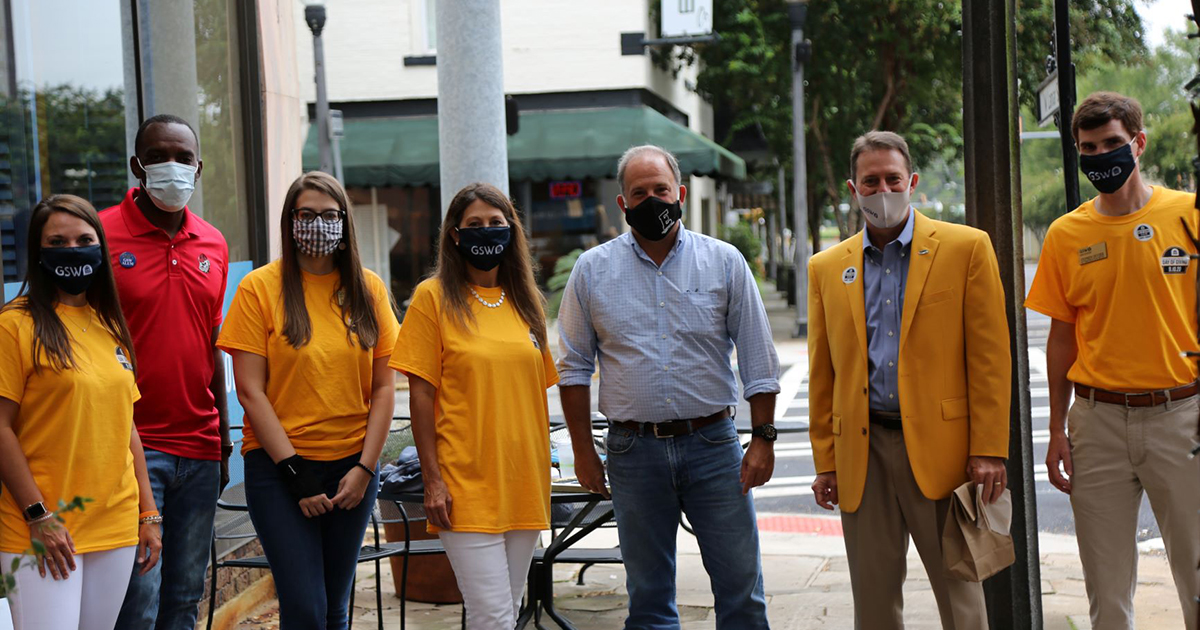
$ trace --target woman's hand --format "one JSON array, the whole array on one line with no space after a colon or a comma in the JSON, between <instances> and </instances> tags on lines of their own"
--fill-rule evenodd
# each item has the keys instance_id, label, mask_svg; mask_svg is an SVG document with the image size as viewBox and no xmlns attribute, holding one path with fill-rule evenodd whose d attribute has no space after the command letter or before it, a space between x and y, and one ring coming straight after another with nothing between
<instances>
[{"instance_id":1,"label":"woman's hand","mask_svg":"<svg viewBox=\"0 0 1200 630\"><path fill-rule=\"evenodd\" d=\"M155 567L159 562L162 546L160 526L156 523L140 523L139 528L139 541L137 547L136 563L142 566L139 575L145 575Z\"/></svg>"},{"instance_id":2,"label":"woman's hand","mask_svg":"<svg viewBox=\"0 0 1200 630\"><path fill-rule=\"evenodd\" d=\"M333 504L325 493L317 494L300 500L299 505L305 517L312 518L330 512L333 508Z\"/></svg>"},{"instance_id":3,"label":"woman's hand","mask_svg":"<svg viewBox=\"0 0 1200 630\"><path fill-rule=\"evenodd\" d=\"M66 580L70 571L76 571L76 565L74 560L75 548L72 537L63 525L59 523L56 517L52 516L41 521L29 525L31 542L35 543L35 552L39 544L42 548L41 553L37 553L37 557L40 576L44 578L48 569L54 580Z\"/></svg>"},{"instance_id":4,"label":"woman's hand","mask_svg":"<svg viewBox=\"0 0 1200 630\"><path fill-rule=\"evenodd\" d=\"M424 501L424 508L429 522L440 529L447 530L451 529L450 515L452 510L452 499L444 482L439 478L427 478L425 482Z\"/></svg>"},{"instance_id":5,"label":"woman's hand","mask_svg":"<svg viewBox=\"0 0 1200 630\"><path fill-rule=\"evenodd\" d=\"M374 478L360 466L355 466L343 476L339 483L336 495L332 499L332 504L346 510L350 510L358 506L365 494L367 488Z\"/></svg>"}]
</instances>

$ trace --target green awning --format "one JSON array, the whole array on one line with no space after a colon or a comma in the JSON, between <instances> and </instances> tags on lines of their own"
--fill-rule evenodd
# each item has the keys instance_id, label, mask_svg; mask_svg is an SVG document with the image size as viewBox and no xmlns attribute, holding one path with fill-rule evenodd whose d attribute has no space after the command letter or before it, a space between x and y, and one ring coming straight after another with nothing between
<instances>
[{"instance_id":1,"label":"green awning","mask_svg":"<svg viewBox=\"0 0 1200 630\"><path fill-rule=\"evenodd\" d=\"M746 163L732 152L648 107L522 112L519 133L508 137L509 173L511 179L537 181L594 178L615 178L617 160L626 149L641 144L656 144L672 152L678 158L683 175L717 176L738 181L746 176ZM393 118L349 119L344 122L345 136L340 140L346 186L354 187L393 187L437 185L439 181L437 117L398 117ZM316 126L311 125L303 154L304 169L309 170L319 167Z\"/></svg>"}]
</instances>

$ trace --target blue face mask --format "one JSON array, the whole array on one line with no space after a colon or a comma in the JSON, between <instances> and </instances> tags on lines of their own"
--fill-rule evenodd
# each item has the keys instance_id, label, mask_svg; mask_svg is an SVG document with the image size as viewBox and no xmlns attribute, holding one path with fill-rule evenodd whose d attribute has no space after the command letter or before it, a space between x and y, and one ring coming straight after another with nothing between
<instances>
[{"instance_id":1,"label":"blue face mask","mask_svg":"<svg viewBox=\"0 0 1200 630\"><path fill-rule=\"evenodd\" d=\"M40 252L40 264L50 275L60 289L71 295L78 295L87 291L103 263L102 247L98 245L75 247L43 248Z\"/></svg>"},{"instance_id":2,"label":"blue face mask","mask_svg":"<svg viewBox=\"0 0 1200 630\"><path fill-rule=\"evenodd\" d=\"M489 271L499 265L511 241L511 226L506 226L489 227L454 228L459 235L458 248L468 263L481 271Z\"/></svg>"}]
</instances>

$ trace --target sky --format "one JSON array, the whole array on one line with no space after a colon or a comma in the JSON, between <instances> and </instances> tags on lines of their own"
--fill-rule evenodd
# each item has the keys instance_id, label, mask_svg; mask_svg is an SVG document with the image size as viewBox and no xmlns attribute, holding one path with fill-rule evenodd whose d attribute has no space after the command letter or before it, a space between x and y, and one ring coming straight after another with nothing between
<instances>
[{"instance_id":1,"label":"sky","mask_svg":"<svg viewBox=\"0 0 1200 630\"><path fill-rule=\"evenodd\" d=\"M1148 45L1151 49L1163 43L1163 31L1167 28L1177 31L1183 31L1187 26L1186 15L1192 13L1191 0L1136 0L1135 7L1142 17L1145 26L1146 40Z\"/></svg>"}]
</instances>

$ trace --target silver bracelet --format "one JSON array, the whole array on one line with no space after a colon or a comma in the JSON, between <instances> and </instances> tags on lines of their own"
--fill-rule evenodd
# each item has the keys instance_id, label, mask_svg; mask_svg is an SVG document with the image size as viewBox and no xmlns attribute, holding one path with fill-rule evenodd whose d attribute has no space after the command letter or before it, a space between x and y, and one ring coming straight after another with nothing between
<instances>
[{"instance_id":1,"label":"silver bracelet","mask_svg":"<svg viewBox=\"0 0 1200 630\"><path fill-rule=\"evenodd\" d=\"M40 517L32 521L28 521L26 524L29 526L42 523L55 518L57 514L54 512L48 512Z\"/></svg>"},{"instance_id":2,"label":"silver bracelet","mask_svg":"<svg viewBox=\"0 0 1200 630\"><path fill-rule=\"evenodd\" d=\"M139 524L161 524L164 518L160 515L152 515L154 516L149 516L139 519Z\"/></svg>"}]
</instances>

